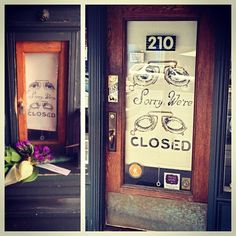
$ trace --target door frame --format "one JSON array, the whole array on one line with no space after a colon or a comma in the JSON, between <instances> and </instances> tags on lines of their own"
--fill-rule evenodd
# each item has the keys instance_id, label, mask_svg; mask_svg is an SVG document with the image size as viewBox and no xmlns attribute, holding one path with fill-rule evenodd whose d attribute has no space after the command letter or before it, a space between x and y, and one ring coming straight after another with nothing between
<instances>
[{"instance_id":1,"label":"door frame","mask_svg":"<svg viewBox=\"0 0 236 236\"><path fill-rule=\"evenodd\" d=\"M58 57L58 75L57 82L58 86L57 97L57 131L57 138L51 140L41 141L39 140L35 141L31 141L32 143L43 144L58 144L63 145L65 144L66 126L66 118L65 116L66 112L67 90L67 76L68 72L67 71L68 52L67 42L63 41L16 41L16 51L17 91L17 102L22 101L24 105L28 107L27 105L26 92L25 59L25 53L57 53ZM26 112L21 113L18 106L17 114L18 114L18 130L20 140L28 140L27 125L27 117Z\"/></svg>"},{"instance_id":2,"label":"door frame","mask_svg":"<svg viewBox=\"0 0 236 236\"><path fill-rule=\"evenodd\" d=\"M211 121L213 84L214 78L213 74L214 70L214 32L208 29L215 26L210 14L211 8L208 6L168 6L162 5L157 8L150 6L132 6L110 7L107 16L108 38L107 42L108 54L107 76L112 73L119 76L119 103L108 103L106 117L109 112L117 112L117 120L121 120L117 124L116 141L117 139L117 148L116 152L110 152L107 148L106 183L107 192L117 192L125 194L130 194L147 196L207 203L208 181L209 162L210 152L210 143ZM126 68L126 23L130 20L160 20L175 21L182 20L186 21L195 19L198 23L196 70L196 74L194 100L194 128L193 132L192 171L192 193L179 192L175 193L147 187L123 185L124 162L125 118L125 85L124 81ZM114 19L114 12L116 12L116 16Z\"/></svg>"},{"instance_id":3,"label":"door frame","mask_svg":"<svg viewBox=\"0 0 236 236\"><path fill-rule=\"evenodd\" d=\"M225 143L227 118L228 90L230 73L231 57L231 8L229 7L222 12L222 17L216 19L218 22L217 35L220 37L217 37L216 46L217 50L215 58L215 78L213 100L212 124L211 145L211 154L209 176L208 212L207 219L207 231L224 231L231 230L231 192L223 192L224 173ZM225 217L222 217L223 213Z\"/></svg>"},{"instance_id":4,"label":"door frame","mask_svg":"<svg viewBox=\"0 0 236 236\"><path fill-rule=\"evenodd\" d=\"M104 148L106 141L106 135L104 135L106 130L104 112L104 102L107 98L104 92L105 85L104 81L106 77L104 70L106 66L106 49L104 43L104 36L106 33L106 13L106 6L87 6L87 28L89 49L88 54L91 56L88 58L89 66L89 72L92 73L90 78L90 119L89 128L90 132L89 137L91 138L89 148L90 152L89 159L90 163L89 165L86 189L87 198L86 207L87 230L94 231L100 231L104 229L105 225L105 191L106 185L105 176L105 152ZM215 217L216 211L215 213L216 208L214 197L212 191L218 183L211 177L215 175L214 165L216 164L211 152L211 159L209 173L209 185L215 184L213 188L209 187L208 201L210 202L214 200L214 204L211 204L211 208L213 215L208 215L208 221ZM225 68L224 60L218 60L219 56L215 57L213 62L215 66L214 71L215 74L220 74L221 68ZM220 86L220 80L217 79L214 86ZM206 230L216 230L216 226L215 223L212 227ZM212 121L212 128L217 129L216 123ZM219 44L219 50L225 50L223 45ZM213 104L214 104L216 97L215 91L213 91L214 97ZM215 136L214 131L210 135L211 139ZM216 44L222 39L216 37ZM95 130L102 124L99 130L97 130L95 135ZM98 60L101 60L99 65L96 64ZM221 34L218 30L217 35ZM220 8L218 13L220 16ZM99 143L95 142L99 139ZM214 109L212 114L215 114Z\"/></svg>"},{"instance_id":5,"label":"door frame","mask_svg":"<svg viewBox=\"0 0 236 236\"><path fill-rule=\"evenodd\" d=\"M105 98L105 89L106 59L106 6L86 6L86 13L87 34L88 54L88 62L89 84L89 127L89 156L88 173L86 177L86 230L91 231L100 231L104 230L105 216L105 143L106 137L104 137L105 131L106 130L105 125L106 120L104 116L105 108L104 104Z\"/></svg>"},{"instance_id":6,"label":"door frame","mask_svg":"<svg viewBox=\"0 0 236 236\"><path fill-rule=\"evenodd\" d=\"M79 97L75 95L80 84L80 76L78 71L80 70L80 58L76 55L80 55L80 47L75 46L80 44L80 24L79 20L80 9L76 15L77 6L54 5L56 6L50 5L46 7L58 18L55 21L44 23L35 19L34 12L42 9L43 5L24 5L20 6L16 5L11 6L6 4L5 9L6 15L11 15L14 11L16 14L14 18L7 17L6 20L5 31L6 29L5 38L5 58L6 62L5 69L6 76L5 91L7 91L5 100L6 114L6 123L5 127L6 131L6 144L14 146L17 141L19 136L18 119L17 117L15 96L17 92L16 85L17 84L15 67L16 61L15 57L16 53L16 41L30 41L34 42L41 41L68 41L68 64L67 89L71 92L66 95L66 129L66 145L73 143L73 122L68 122L70 115L78 109ZM62 9L69 15L68 11L71 11L77 16L66 22L64 20L64 14L59 14ZM24 17L28 17L26 22Z\"/></svg>"}]
</instances>

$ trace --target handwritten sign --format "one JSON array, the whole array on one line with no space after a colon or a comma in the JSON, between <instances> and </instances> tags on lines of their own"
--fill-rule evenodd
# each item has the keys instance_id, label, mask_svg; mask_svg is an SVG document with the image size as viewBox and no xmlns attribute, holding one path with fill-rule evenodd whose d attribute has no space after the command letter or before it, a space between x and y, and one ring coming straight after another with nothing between
<instances>
[{"instance_id":1,"label":"handwritten sign","mask_svg":"<svg viewBox=\"0 0 236 236\"><path fill-rule=\"evenodd\" d=\"M145 167L150 167L191 171L192 163L192 145L193 128L195 69L195 58L187 58L180 55L187 47L190 52L196 50L196 22L170 22L131 22L128 26L128 35L127 37L128 53L133 51L146 49L145 54L145 62L142 63L129 61L127 67L126 90L126 112L125 151L125 160L126 166L136 162ZM166 184L173 186L170 182L173 176L168 174ZM177 189L179 189L180 181L178 177ZM188 38L186 32L192 33ZM182 24L185 30L180 29ZM160 33L154 31L160 29ZM178 44L175 42L178 38ZM136 33L135 29L139 29ZM172 179L176 179L177 175L176 176Z\"/></svg>"},{"instance_id":2,"label":"handwritten sign","mask_svg":"<svg viewBox=\"0 0 236 236\"><path fill-rule=\"evenodd\" d=\"M58 62L58 58L56 53L26 53L25 57L26 65L26 74L27 108L27 128L35 130L56 131L57 125L57 90Z\"/></svg>"},{"instance_id":3,"label":"handwritten sign","mask_svg":"<svg viewBox=\"0 0 236 236\"><path fill-rule=\"evenodd\" d=\"M126 147L126 161L133 162L135 161L145 166L167 168L171 168L185 170L191 170L192 142L193 116L194 99L193 88L193 84L186 83L184 90L181 88L173 85L169 85L165 78L165 74L160 73L155 83L147 83L147 85L135 85L127 94L127 114ZM132 81L137 74L130 74L128 79ZM187 80L194 80L188 76Z\"/></svg>"}]
</instances>

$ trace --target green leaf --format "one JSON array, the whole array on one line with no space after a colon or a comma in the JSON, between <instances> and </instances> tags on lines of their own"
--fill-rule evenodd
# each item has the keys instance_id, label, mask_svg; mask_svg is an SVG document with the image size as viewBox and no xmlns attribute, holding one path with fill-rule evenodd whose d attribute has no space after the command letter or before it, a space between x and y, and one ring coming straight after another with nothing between
<instances>
[{"instance_id":1,"label":"green leaf","mask_svg":"<svg viewBox=\"0 0 236 236\"><path fill-rule=\"evenodd\" d=\"M14 162L19 162L21 160L21 156L14 150L12 152L11 161Z\"/></svg>"},{"instance_id":2,"label":"green leaf","mask_svg":"<svg viewBox=\"0 0 236 236\"><path fill-rule=\"evenodd\" d=\"M9 169L10 168L5 166L5 175L6 173Z\"/></svg>"},{"instance_id":3,"label":"green leaf","mask_svg":"<svg viewBox=\"0 0 236 236\"><path fill-rule=\"evenodd\" d=\"M21 160L21 156L11 147L10 148L9 146L5 148L5 160L8 164L9 163L12 161L12 162L16 162L16 163L20 161Z\"/></svg>"},{"instance_id":4,"label":"green leaf","mask_svg":"<svg viewBox=\"0 0 236 236\"><path fill-rule=\"evenodd\" d=\"M11 156L5 156L5 160L7 163L11 163Z\"/></svg>"},{"instance_id":5,"label":"green leaf","mask_svg":"<svg viewBox=\"0 0 236 236\"><path fill-rule=\"evenodd\" d=\"M5 176L7 172L12 168L13 164L14 163L6 163L5 161L5 167L4 165L5 171Z\"/></svg>"},{"instance_id":6,"label":"green leaf","mask_svg":"<svg viewBox=\"0 0 236 236\"><path fill-rule=\"evenodd\" d=\"M39 173L37 168L34 168L32 175L27 178L21 181L24 182L31 182L37 179Z\"/></svg>"},{"instance_id":7,"label":"green leaf","mask_svg":"<svg viewBox=\"0 0 236 236\"><path fill-rule=\"evenodd\" d=\"M11 147L7 146L5 148L5 157L7 157L11 156L11 153L10 148Z\"/></svg>"},{"instance_id":8,"label":"green leaf","mask_svg":"<svg viewBox=\"0 0 236 236\"><path fill-rule=\"evenodd\" d=\"M13 163L5 163L5 167L8 167L13 166Z\"/></svg>"},{"instance_id":9,"label":"green leaf","mask_svg":"<svg viewBox=\"0 0 236 236\"><path fill-rule=\"evenodd\" d=\"M61 156L54 156L54 159L49 162L50 163L58 163L65 162L69 161L73 159L74 158L69 156L65 156L59 155Z\"/></svg>"}]
</instances>

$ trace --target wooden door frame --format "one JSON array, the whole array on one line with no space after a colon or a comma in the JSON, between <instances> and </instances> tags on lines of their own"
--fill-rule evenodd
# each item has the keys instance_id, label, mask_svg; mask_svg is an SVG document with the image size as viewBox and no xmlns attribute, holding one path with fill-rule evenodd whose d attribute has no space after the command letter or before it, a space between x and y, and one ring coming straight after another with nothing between
<instances>
[{"instance_id":1,"label":"wooden door frame","mask_svg":"<svg viewBox=\"0 0 236 236\"><path fill-rule=\"evenodd\" d=\"M104 229L105 221L105 194L106 182L104 177L105 171L105 160L106 160L104 148L107 139L105 125L99 126L105 122L104 103L100 101L106 101L107 96L104 92L106 76L104 70L107 61L103 59L106 57L106 50L104 47L104 35L106 35L106 18L107 14L106 12L107 6L87 6L87 27L89 51L90 58L88 58L89 66L89 72L91 73L90 88L90 124L89 128L90 132L90 144L89 148L90 152L90 161L89 170L86 188L86 208L87 230L99 231ZM216 212L215 196L213 197L215 190L213 184L216 185L214 177L216 172L214 159L211 155L211 160L209 186L209 201L211 208L209 214L208 220L214 221L208 229L212 230L216 229L216 224L214 219ZM220 76L222 67L224 66L224 60L217 57L212 61L215 66L216 64L214 73ZM215 11L216 18L220 21L221 11L220 6ZM211 126L216 130L217 126L214 121ZM218 42L222 40L221 38L215 37ZM214 104L216 99L221 99L215 95ZM214 137L215 133L214 132L209 136ZM216 37L220 32L215 32ZM213 22L213 26L218 24ZM214 81L218 83L220 79ZM99 130L95 129L100 126ZM221 43L219 47L223 47Z\"/></svg>"},{"instance_id":2,"label":"wooden door frame","mask_svg":"<svg viewBox=\"0 0 236 236\"><path fill-rule=\"evenodd\" d=\"M66 110L67 90L67 77L68 52L67 54L68 48L67 42L63 41L16 41L16 57L17 85L17 105L21 100L26 108L27 105L26 92L25 63L25 53L58 53L58 72L57 85L58 89L57 94L57 139L53 140L45 141L36 140L38 141L31 141L32 143L43 144L58 144L62 145L65 144L66 126L66 116L65 118ZM18 110L17 114L18 116L18 120L19 140L28 140L27 127L27 120L26 109L23 114Z\"/></svg>"},{"instance_id":3,"label":"wooden door frame","mask_svg":"<svg viewBox=\"0 0 236 236\"><path fill-rule=\"evenodd\" d=\"M117 152L109 152L107 148L106 188L107 192L116 192L128 194L136 194L146 196L159 197L190 201L203 202L207 202L209 164L210 152L211 121L212 103L214 60L214 32L210 29L214 26L209 14L211 8L204 6L160 6L156 7L148 6L127 6L119 7L115 6L108 9L108 38L107 43L108 53L108 62L107 75L111 74L115 74L119 76L119 98L120 100L118 104L110 103L107 106L107 112L111 111L117 113L117 120L120 120L117 125ZM193 143L192 194L182 192L172 193L148 187L123 185L124 142L125 138L124 130L125 124L125 84L121 81L125 79L126 64L125 51L126 35L125 37L126 23L129 20L194 20L198 21L198 35L197 46L200 50L197 51L196 71L195 94ZM113 16L116 11L116 17Z\"/></svg>"}]
</instances>

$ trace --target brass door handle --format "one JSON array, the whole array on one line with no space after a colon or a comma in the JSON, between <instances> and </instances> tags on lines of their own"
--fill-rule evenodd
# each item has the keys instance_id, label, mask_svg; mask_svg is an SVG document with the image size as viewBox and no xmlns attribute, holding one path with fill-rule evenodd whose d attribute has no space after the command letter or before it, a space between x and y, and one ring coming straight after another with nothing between
<instances>
[{"instance_id":1,"label":"brass door handle","mask_svg":"<svg viewBox=\"0 0 236 236\"><path fill-rule=\"evenodd\" d=\"M117 120L116 115L116 113L114 112L109 112L109 124L108 141L108 147L109 151L116 151L116 129L117 123L116 118Z\"/></svg>"},{"instance_id":2,"label":"brass door handle","mask_svg":"<svg viewBox=\"0 0 236 236\"><path fill-rule=\"evenodd\" d=\"M114 142L116 134L115 135L115 130L114 129L110 129L109 132L109 147L110 147L114 146Z\"/></svg>"}]
</instances>

